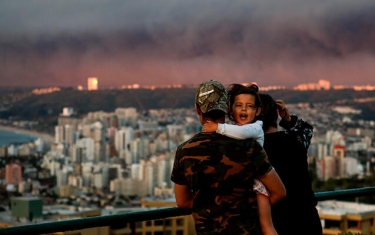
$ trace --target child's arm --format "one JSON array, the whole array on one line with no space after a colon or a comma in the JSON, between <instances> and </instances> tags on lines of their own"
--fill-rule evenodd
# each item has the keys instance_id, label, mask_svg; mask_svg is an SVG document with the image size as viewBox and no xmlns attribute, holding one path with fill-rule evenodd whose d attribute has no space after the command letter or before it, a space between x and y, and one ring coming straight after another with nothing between
<instances>
[{"instance_id":1,"label":"child's arm","mask_svg":"<svg viewBox=\"0 0 375 235\"><path fill-rule=\"evenodd\" d=\"M203 126L203 131L206 132L215 132L215 131L220 134L233 138L238 139L254 138L256 139L264 136L264 133L262 129L263 122L258 120L254 123L244 125L240 126L228 124L223 124L211 122L206 122Z\"/></svg>"}]
</instances>

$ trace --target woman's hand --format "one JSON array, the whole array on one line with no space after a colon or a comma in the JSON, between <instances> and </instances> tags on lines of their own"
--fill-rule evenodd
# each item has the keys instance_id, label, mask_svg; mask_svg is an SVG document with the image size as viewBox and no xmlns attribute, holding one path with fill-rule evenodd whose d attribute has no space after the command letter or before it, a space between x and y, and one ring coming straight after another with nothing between
<instances>
[{"instance_id":1,"label":"woman's hand","mask_svg":"<svg viewBox=\"0 0 375 235\"><path fill-rule=\"evenodd\" d=\"M283 120L288 122L291 121L291 118L287 108L286 109L285 104L283 100L276 100L277 110L278 108L279 115Z\"/></svg>"}]
</instances>

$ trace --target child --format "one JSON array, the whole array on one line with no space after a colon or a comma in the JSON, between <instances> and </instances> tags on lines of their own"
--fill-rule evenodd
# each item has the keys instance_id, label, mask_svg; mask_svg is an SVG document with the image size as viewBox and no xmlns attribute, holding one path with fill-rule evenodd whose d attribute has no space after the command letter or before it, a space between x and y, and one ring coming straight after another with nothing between
<instances>
[{"instance_id":1,"label":"child","mask_svg":"<svg viewBox=\"0 0 375 235\"><path fill-rule=\"evenodd\" d=\"M262 147L264 142L264 133L262 129L263 122L256 119L261 111L261 107L260 98L258 94L258 86L254 84L247 87L239 84L232 84L228 91L229 101L229 119L236 122L236 125L224 124L220 124L212 122L208 122L203 125L202 132L216 132L237 139L254 138ZM259 180L255 180L253 189L257 192L257 198L259 210L260 224L264 235L277 235L277 233L273 226L271 215L271 211L269 197L269 193L263 184Z\"/></svg>"}]
</instances>

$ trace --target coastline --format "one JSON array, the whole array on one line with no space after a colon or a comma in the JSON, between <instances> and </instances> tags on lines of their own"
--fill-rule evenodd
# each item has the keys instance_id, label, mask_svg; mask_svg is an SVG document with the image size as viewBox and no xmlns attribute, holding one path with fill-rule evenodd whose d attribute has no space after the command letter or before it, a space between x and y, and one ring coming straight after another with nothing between
<instances>
[{"instance_id":1,"label":"coastline","mask_svg":"<svg viewBox=\"0 0 375 235\"><path fill-rule=\"evenodd\" d=\"M19 133L28 135L43 139L45 141L50 144L53 143L54 143L55 139L54 136L51 135L46 133L43 133L31 130L27 130L20 128L9 126L0 125L0 130L12 132L17 132Z\"/></svg>"}]
</instances>

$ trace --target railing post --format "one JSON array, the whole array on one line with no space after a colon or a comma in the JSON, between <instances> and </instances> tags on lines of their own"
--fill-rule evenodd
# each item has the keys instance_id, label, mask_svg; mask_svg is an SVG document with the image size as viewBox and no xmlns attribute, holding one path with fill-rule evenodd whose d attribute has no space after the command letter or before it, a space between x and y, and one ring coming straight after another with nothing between
<instances>
[{"instance_id":1,"label":"railing post","mask_svg":"<svg viewBox=\"0 0 375 235\"><path fill-rule=\"evenodd\" d=\"M131 234L136 235L137 222L133 222L131 223L130 224Z\"/></svg>"}]
</instances>

